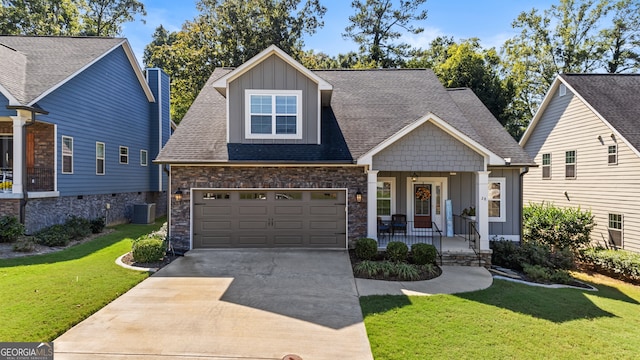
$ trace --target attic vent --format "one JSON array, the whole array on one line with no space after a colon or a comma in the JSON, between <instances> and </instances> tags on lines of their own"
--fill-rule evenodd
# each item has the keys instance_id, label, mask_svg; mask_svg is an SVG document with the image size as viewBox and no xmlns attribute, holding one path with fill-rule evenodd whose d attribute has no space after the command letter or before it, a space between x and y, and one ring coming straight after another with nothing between
<instances>
[{"instance_id":1,"label":"attic vent","mask_svg":"<svg viewBox=\"0 0 640 360\"><path fill-rule=\"evenodd\" d=\"M566 85L562 84L560 84L559 91L559 96L561 97L566 95Z\"/></svg>"}]
</instances>

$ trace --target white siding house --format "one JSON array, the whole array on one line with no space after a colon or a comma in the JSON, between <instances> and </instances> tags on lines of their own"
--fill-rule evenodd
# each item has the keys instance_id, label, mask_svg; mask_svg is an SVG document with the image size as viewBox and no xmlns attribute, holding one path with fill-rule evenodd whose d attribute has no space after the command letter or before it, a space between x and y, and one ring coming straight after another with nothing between
<instances>
[{"instance_id":1,"label":"white siding house","mask_svg":"<svg viewBox=\"0 0 640 360\"><path fill-rule=\"evenodd\" d=\"M592 240L602 245L640 252L640 153L638 149L640 134L640 75L602 74L575 75L564 74L556 78L520 143L539 166L531 169L524 177L523 194L524 204L548 202L561 207L578 207L591 210L597 224L592 233Z\"/></svg>"}]
</instances>

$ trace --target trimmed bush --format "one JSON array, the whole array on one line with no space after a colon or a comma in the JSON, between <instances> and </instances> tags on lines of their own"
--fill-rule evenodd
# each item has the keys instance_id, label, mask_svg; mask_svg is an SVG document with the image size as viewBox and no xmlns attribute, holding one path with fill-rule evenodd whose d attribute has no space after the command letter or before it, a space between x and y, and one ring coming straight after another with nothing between
<instances>
[{"instance_id":1,"label":"trimmed bush","mask_svg":"<svg viewBox=\"0 0 640 360\"><path fill-rule=\"evenodd\" d=\"M17 218L12 216L2 216L0 219L0 243L15 242L18 238L18 237L24 234L25 228L23 224L21 224Z\"/></svg>"},{"instance_id":2,"label":"trimmed bush","mask_svg":"<svg viewBox=\"0 0 640 360\"><path fill-rule=\"evenodd\" d=\"M490 241L490 248L492 249L492 253L491 264L515 270L521 270L522 266L520 264L518 256L518 252L520 245L519 243L508 240L501 239L503 240L494 240Z\"/></svg>"},{"instance_id":3,"label":"trimmed bush","mask_svg":"<svg viewBox=\"0 0 640 360\"><path fill-rule=\"evenodd\" d=\"M547 245L553 249L560 249L569 248L576 253L590 243L590 235L591 231L595 225L594 217L590 211L583 211L579 208L576 209L570 208L563 209L547 203L548 204L530 204L523 208L523 243L532 242Z\"/></svg>"},{"instance_id":4,"label":"trimmed bush","mask_svg":"<svg viewBox=\"0 0 640 360\"><path fill-rule=\"evenodd\" d=\"M164 258L166 248L164 240L156 237L151 237L147 235L139 238L135 240L132 246L132 251L131 251L134 261L141 263L147 263L159 261Z\"/></svg>"},{"instance_id":5,"label":"trimmed bush","mask_svg":"<svg viewBox=\"0 0 640 360\"><path fill-rule=\"evenodd\" d=\"M77 216L70 216L67 220L64 225L67 229L67 233L70 239L73 240L81 239L88 236L92 233L90 220L85 219Z\"/></svg>"},{"instance_id":6,"label":"trimmed bush","mask_svg":"<svg viewBox=\"0 0 640 360\"><path fill-rule=\"evenodd\" d=\"M408 254L408 247L405 243L401 242L391 242L387 245L386 252L386 258L392 261L400 262L406 261Z\"/></svg>"},{"instance_id":7,"label":"trimmed bush","mask_svg":"<svg viewBox=\"0 0 640 360\"><path fill-rule=\"evenodd\" d=\"M566 270L558 270L545 267L538 265L534 265L524 264L524 273L532 280L536 282L545 283L570 284L573 280L573 279Z\"/></svg>"},{"instance_id":8,"label":"trimmed bush","mask_svg":"<svg viewBox=\"0 0 640 360\"><path fill-rule=\"evenodd\" d=\"M378 252L378 248L376 240L369 238L361 238L356 241L355 248L355 255L361 260L371 260L375 258Z\"/></svg>"},{"instance_id":9,"label":"trimmed bush","mask_svg":"<svg viewBox=\"0 0 640 360\"><path fill-rule=\"evenodd\" d=\"M607 250L598 248L596 249L587 249L582 252L581 257L582 261L595 267L596 270L635 282L640 281L640 254L633 253L623 250Z\"/></svg>"},{"instance_id":10,"label":"trimmed bush","mask_svg":"<svg viewBox=\"0 0 640 360\"><path fill-rule=\"evenodd\" d=\"M434 245L429 244L419 243L411 245L411 251L413 259L416 264L421 265L433 264L436 262L437 254L437 250Z\"/></svg>"},{"instance_id":11,"label":"trimmed bush","mask_svg":"<svg viewBox=\"0 0 640 360\"><path fill-rule=\"evenodd\" d=\"M104 217L99 217L90 221L90 228L92 233L95 234L103 232L104 229L106 225L105 221L106 221Z\"/></svg>"},{"instance_id":12,"label":"trimmed bush","mask_svg":"<svg viewBox=\"0 0 640 360\"><path fill-rule=\"evenodd\" d=\"M70 239L66 226L59 224L57 224L44 229L39 232L35 234L35 239L36 243L43 245L52 247L55 246L65 246L69 243Z\"/></svg>"},{"instance_id":13,"label":"trimmed bush","mask_svg":"<svg viewBox=\"0 0 640 360\"><path fill-rule=\"evenodd\" d=\"M35 247L36 243L34 241L31 237L23 237L17 241L13 244L13 251L18 252L22 252L26 253L35 251Z\"/></svg>"}]
</instances>

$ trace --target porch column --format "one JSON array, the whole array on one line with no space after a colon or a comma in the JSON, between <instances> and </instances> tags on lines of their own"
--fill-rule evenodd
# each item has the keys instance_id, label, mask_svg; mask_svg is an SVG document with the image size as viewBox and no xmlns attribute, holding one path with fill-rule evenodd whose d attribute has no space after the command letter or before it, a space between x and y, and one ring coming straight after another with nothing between
<instances>
[{"instance_id":1,"label":"porch column","mask_svg":"<svg viewBox=\"0 0 640 360\"><path fill-rule=\"evenodd\" d=\"M377 175L379 171L375 170L368 170L367 201L367 237L377 240Z\"/></svg>"},{"instance_id":2,"label":"porch column","mask_svg":"<svg viewBox=\"0 0 640 360\"><path fill-rule=\"evenodd\" d=\"M488 209L488 177L491 171L480 171L476 173L477 200L476 205L476 213L477 227L480 237L480 251L489 250L489 232Z\"/></svg>"},{"instance_id":3,"label":"porch column","mask_svg":"<svg viewBox=\"0 0 640 360\"><path fill-rule=\"evenodd\" d=\"M21 111L18 111L18 116L11 116L13 123L13 183L12 190L13 194L22 194L24 189L23 180L23 166L22 166L25 154L23 152L23 137L24 125L27 120L21 113Z\"/></svg>"}]
</instances>

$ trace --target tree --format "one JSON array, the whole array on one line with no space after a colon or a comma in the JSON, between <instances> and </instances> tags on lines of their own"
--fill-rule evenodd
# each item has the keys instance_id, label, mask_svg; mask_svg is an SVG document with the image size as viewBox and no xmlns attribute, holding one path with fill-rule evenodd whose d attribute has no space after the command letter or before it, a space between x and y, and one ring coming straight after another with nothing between
<instances>
[{"instance_id":1,"label":"tree","mask_svg":"<svg viewBox=\"0 0 640 360\"><path fill-rule=\"evenodd\" d=\"M134 21L136 15L146 16L146 12L142 2L135 0L88 0L87 10L83 16L84 35L95 36L116 36L121 34L123 23Z\"/></svg>"},{"instance_id":2,"label":"tree","mask_svg":"<svg viewBox=\"0 0 640 360\"><path fill-rule=\"evenodd\" d=\"M635 71L639 67L638 59L640 20L639 5L637 0L619 0L613 3L609 0L560 0L559 5L554 5L541 13L535 9L521 13L511 26L521 30L520 34L507 41L502 49L505 73L515 84L515 97L512 107L522 114L521 125L522 131L533 115L553 80L560 73L614 72Z\"/></svg>"},{"instance_id":3,"label":"tree","mask_svg":"<svg viewBox=\"0 0 640 360\"><path fill-rule=\"evenodd\" d=\"M511 82L502 78L500 74L500 59L495 49L482 49L479 39L473 38L456 43L451 37L438 37L431 42L430 47L426 50L417 50L413 52L414 57L407 62L407 67L422 68L431 68L446 88L469 87L504 127L513 122L513 115L509 106L513 97L514 90ZM511 133L514 137L519 134Z\"/></svg>"},{"instance_id":4,"label":"tree","mask_svg":"<svg viewBox=\"0 0 640 360\"><path fill-rule=\"evenodd\" d=\"M403 35L399 28L410 34L420 34L424 28L413 26L413 22L427 19L427 10L420 10L420 6L427 0L400 0L397 9L391 0L354 0L351 5L356 10L356 14L349 17L350 24L346 28L342 36L346 39L351 39L359 44L360 53L366 55L379 67L395 67L401 64L403 59L408 53L410 46L405 43L393 43Z\"/></svg>"},{"instance_id":5,"label":"tree","mask_svg":"<svg viewBox=\"0 0 640 360\"><path fill-rule=\"evenodd\" d=\"M81 6L81 0L2 0L0 11L0 34L22 35L75 35L79 33L80 29L79 7Z\"/></svg>"},{"instance_id":6,"label":"tree","mask_svg":"<svg viewBox=\"0 0 640 360\"><path fill-rule=\"evenodd\" d=\"M304 34L313 34L318 27L324 26L321 20L327 9L320 5L319 0L306 0L301 5L301 0L202 0L196 5L200 13L193 21L187 21L179 32L166 34L166 30L158 28L152 42L145 48L145 66L161 66L171 76L172 92L172 117L175 122L180 121L216 66L236 67L240 65L273 43L298 60L305 55L302 51Z\"/></svg>"}]
</instances>

